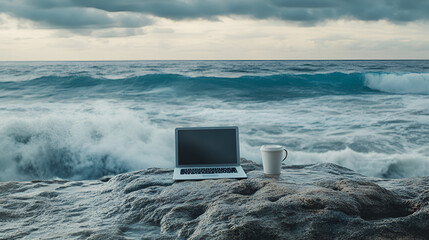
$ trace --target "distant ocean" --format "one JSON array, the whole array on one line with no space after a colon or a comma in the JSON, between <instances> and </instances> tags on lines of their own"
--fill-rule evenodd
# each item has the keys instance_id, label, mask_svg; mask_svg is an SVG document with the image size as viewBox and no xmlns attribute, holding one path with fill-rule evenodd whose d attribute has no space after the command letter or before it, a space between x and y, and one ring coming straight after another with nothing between
<instances>
[{"instance_id":1,"label":"distant ocean","mask_svg":"<svg viewBox=\"0 0 429 240\"><path fill-rule=\"evenodd\" d=\"M261 163L259 148L261 144L272 143L284 144L291 153L286 164L306 164L322 162L333 162L368 176L387 178L399 178L429 175L429 61L407 61L129 61L95 62L0 62L0 181L46 179L96 179L103 176L152 167L174 167L174 128L188 126L239 126L241 156Z\"/></svg>"}]
</instances>

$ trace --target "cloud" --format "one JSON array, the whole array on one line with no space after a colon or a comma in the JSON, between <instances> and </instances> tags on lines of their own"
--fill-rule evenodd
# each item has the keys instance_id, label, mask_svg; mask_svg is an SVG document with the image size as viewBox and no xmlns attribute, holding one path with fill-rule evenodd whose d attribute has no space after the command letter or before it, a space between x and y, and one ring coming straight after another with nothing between
<instances>
[{"instance_id":1,"label":"cloud","mask_svg":"<svg viewBox=\"0 0 429 240\"><path fill-rule=\"evenodd\" d=\"M5 3L0 3L1 9L7 13L14 15L16 17L30 20L51 26L65 28L88 28L95 27L100 28L119 27L132 28L146 25L151 23L150 19L140 14L118 13L111 13L95 8L87 8L76 6L70 6L66 7L64 6L52 8L35 8L30 5L14 5Z\"/></svg>"},{"instance_id":2,"label":"cloud","mask_svg":"<svg viewBox=\"0 0 429 240\"><path fill-rule=\"evenodd\" d=\"M422 19L429 19L429 2L425 0L352 0L345 1L343 0L148 0L144 1L130 0L120 0L122 1L110 0L101 1L95 0L70 0L70 4L75 6L95 8L110 12L125 11L142 13L175 20L191 19L198 18L213 19L220 16L241 15L259 19L272 18L276 18L288 21L294 21L303 23L307 22L314 23L325 20L343 18L350 18L362 20L387 20L393 22L407 22Z\"/></svg>"},{"instance_id":3,"label":"cloud","mask_svg":"<svg viewBox=\"0 0 429 240\"><path fill-rule=\"evenodd\" d=\"M139 13L129 12L110 12L100 9L80 6L67 1L41 0L27 1L23 0L11 1L5 0L0 2L0 13L5 13L13 16L19 19L29 20L33 22L38 26L44 28L51 28L66 29L82 35L116 36L129 36L143 33L136 28L152 24L153 21L149 17ZM105 31L100 35L100 29L110 29L114 27L114 30L109 31ZM99 33L94 34L95 31Z\"/></svg>"},{"instance_id":4,"label":"cloud","mask_svg":"<svg viewBox=\"0 0 429 240\"><path fill-rule=\"evenodd\" d=\"M173 33L175 32L174 29L170 28L156 28L152 30L152 33L167 34Z\"/></svg>"},{"instance_id":5,"label":"cloud","mask_svg":"<svg viewBox=\"0 0 429 240\"><path fill-rule=\"evenodd\" d=\"M429 19L429 2L425 0L305 0L102 0L1 0L0 5L0 13L5 13L17 18L30 20L41 26L67 29L78 32L87 32L91 29L110 28L140 28L152 24L151 16L175 20L200 19L214 20L222 16L242 16L257 19L278 19L305 25L313 25L327 20L348 19L356 19L366 21L386 20L395 23L403 23ZM120 34L133 34L132 31L124 31ZM86 31L76 30L77 29L87 29Z\"/></svg>"},{"instance_id":6,"label":"cloud","mask_svg":"<svg viewBox=\"0 0 429 240\"><path fill-rule=\"evenodd\" d=\"M144 31L140 28L113 28L111 29L104 29L88 31L81 31L80 34L83 35L88 35L99 38L104 38L121 37L125 37L139 35L143 35Z\"/></svg>"}]
</instances>

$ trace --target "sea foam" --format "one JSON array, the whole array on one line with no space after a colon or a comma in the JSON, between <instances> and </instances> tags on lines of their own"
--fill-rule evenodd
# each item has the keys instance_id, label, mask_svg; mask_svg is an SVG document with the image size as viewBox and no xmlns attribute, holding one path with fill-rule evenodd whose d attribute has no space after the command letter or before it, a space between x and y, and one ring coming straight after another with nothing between
<instances>
[{"instance_id":1,"label":"sea foam","mask_svg":"<svg viewBox=\"0 0 429 240\"><path fill-rule=\"evenodd\" d=\"M46 179L94 179L102 176L151 167L174 167L174 127L236 125L240 130L241 156L261 163L259 145L270 143L283 144L291 151L286 164L299 164L325 162L338 163L365 175L390 178L428 175L429 133L428 111L429 101L429 61L138 61L134 62L56 62L0 63L0 181Z\"/></svg>"},{"instance_id":2,"label":"sea foam","mask_svg":"<svg viewBox=\"0 0 429 240\"><path fill-rule=\"evenodd\" d=\"M33 117L1 119L0 138L0 181L13 180L52 179L56 178L77 179L95 179L102 176L150 167L173 167L173 142L172 131L156 127L153 123L138 116L130 111L123 109L114 109L96 103L96 110L91 113L79 110L72 110L54 113L48 113Z\"/></svg>"},{"instance_id":3,"label":"sea foam","mask_svg":"<svg viewBox=\"0 0 429 240\"><path fill-rule=\"evenodd\" d=\"M403 93L425 94L429 94L429 73L368 73L365 76L365 83L367 87L377 90L385 92L394 93L398 93L405 94Z\"/></svg>"}]
</instances>

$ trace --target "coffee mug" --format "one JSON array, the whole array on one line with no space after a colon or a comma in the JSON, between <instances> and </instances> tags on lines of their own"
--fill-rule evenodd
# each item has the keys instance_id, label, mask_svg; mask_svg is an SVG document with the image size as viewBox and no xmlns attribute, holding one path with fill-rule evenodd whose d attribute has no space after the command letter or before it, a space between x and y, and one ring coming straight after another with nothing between
<instances>
[{"instance_id":1,"label":"coffee mug","mask_svg":"<svg viewBox=\"0 0 429 240\"><path fill-rule=\"evenodd\" d=\"M267 175L279 175L281 170L281 163L287 158L288 154L287 150L282 146L280 145L263 145L260 149L262 157L263 163L264 174ZM283 158L283 151L285 152L285 156Z\"/></svg>"}]
</instances>

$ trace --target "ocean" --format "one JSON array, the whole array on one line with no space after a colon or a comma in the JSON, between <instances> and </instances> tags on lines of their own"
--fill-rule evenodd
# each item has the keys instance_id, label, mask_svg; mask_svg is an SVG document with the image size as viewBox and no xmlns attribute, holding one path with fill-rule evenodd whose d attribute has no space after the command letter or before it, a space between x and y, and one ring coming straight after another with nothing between
<instances>
[{"instance_id":1,"label":"ocean","mask_svg":"<svg viewBox=\"0 0 429 240\"><path fill-rule=\"evenodd\" d=\"M323 162L332 162L351 169L363 175L385 178L403 178L429 175L429 61L383 61L368 61L110 61L88 62L0 62L0 181L49 180L88 180L151 167L174 168L174 129L178 127L199 126L238 126L240 133L240 156L261 163L259 148L262 144L283 144L290 152L285 164L307 164Z\"/></svg>"}]
</instances>

